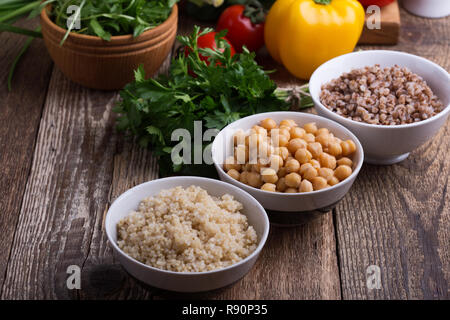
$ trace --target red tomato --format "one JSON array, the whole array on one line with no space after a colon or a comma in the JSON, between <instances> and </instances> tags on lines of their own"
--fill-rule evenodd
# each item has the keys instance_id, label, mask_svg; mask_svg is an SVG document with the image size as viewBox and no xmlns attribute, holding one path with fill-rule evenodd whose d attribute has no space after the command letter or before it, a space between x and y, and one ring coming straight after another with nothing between
<instances>
[{"instance_id":1,"label":"red tomato","mask_svg":"<svg viewBox=\"0 0 450 320\"><path fill-rule=\"evenodd\" d=\"M210 32L204 35L203 35L198 38L197 43L198 48L209 48L214 50L217 49L217 45L215 40L216 32ZM222 38L230 45L230 52L231 58L236 52L229 40L226 39L226 38ZM200 59L208 64L209 64L208 57L200 54ZM189 53L189 48L185 48L185 55L187 56ZM222 53L225 49L221 48L220 50Z\"/></svg>"},{"instance_id":2,"label":"red tomato","mask_svg":"<svg viewBox=\"0 0 450 320\"><path fill-rule=\"evenodd\" d=\"M228 29L227 37L238 52L242 52L242 46L244 45L251 51L256 51L264 45L264 22L257 24L253 24L250 19L243 14L245 7L244 5L232 5L223 11L218 21L216 30L220 31L224 29Z\"/></svg>"},{"instance_id":3,"label":"red tomato","mask_svg":"<svg viewBox=\"0 0 450 320\"><path fill-rule=\"evenodd\" d=\"M363 6L367 7L371 5L376 5L380 7L386 6L386 5L391 3L395 1L393 0L359 0L359 1Z\"/></svg>"}]
</instances>

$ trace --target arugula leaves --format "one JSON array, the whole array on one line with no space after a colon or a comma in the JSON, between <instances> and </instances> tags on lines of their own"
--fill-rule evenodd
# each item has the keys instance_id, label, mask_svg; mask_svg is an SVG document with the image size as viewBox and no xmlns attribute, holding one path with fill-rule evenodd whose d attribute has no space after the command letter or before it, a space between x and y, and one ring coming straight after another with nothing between
<instances>
[{"instance_id":1,"label":"arugula leaves","mask_svg":"<svg viewBox=\"0 0 450 320\"><path fill-rule=\"evenodd\" d=\"M149 29L156 27L168 18L172 10L173 5L179 0L74 0L47 0L42 2L41 6L32 13L32 16L37 14L48 4L52 5L51 17L57 25L71 32L97 36L109 42L111 36L131 34L136 37ZM74 24L75 20L74 15L79 16L81 24L80 29L75 29ZM78 8L79 12L68 11L73 5Z\"/></svg>"},{"instance_id":2,"label":"arugula leaves","mask_svg":"<svg viewBox=\"0 0 450 320\"><path fill-rule=\"evenodd\" d=\"M289 105L286 101L287 93L277 92L275 84L255 61L255 54L245 49L243 53L231 57L228 44L221 37L226 33L219 33L216 38L217 47L224 48L223 53L219 50L197 48L197 38L213 30L207 28L200 33L200 28L196 26L192 35L177 37L184 47L190 48L188 57L182 51L171 63L169 76L162 75L155 79L146 79L145 73L142 67L135 71L135 81L127 85L120 93L121 99L114 111L120 114L117 120L118 129L136 137L139 144L145 147L151 145L154 154L159 156L160 173L164 176L174 174L216 175L213 166L185 164L173 165L170 154L177 141L171 141L171 134L175 129L182 128L188 129L193 140L194 134L194 121L202 121L203 130L214 128L219 130L235 120L255 113L284 110L288 109ZM199 54L209 57L209 64L199 58ZM211 142L203 142L203 148L207 147Z\"/></svg>"}]
</instances>

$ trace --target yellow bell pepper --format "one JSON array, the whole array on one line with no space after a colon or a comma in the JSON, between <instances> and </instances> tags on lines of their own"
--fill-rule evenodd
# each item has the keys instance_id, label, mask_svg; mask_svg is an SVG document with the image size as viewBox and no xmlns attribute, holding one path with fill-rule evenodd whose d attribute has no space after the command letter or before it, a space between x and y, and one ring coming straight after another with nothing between
<instances>
[{"instance_id":1,"label":"yellow bell pepper","mask_svg":"<svg viewBox=\"0 0 450 320\"><path fill-rule=\"evenodd\" d=\"M274 59L283 64L294 76L307 80L318 66L334 57L353 51L361 34L365 19L365 13L361 4L356 0L277 0L268 13L265 24L265 43L269 52Z\"/></svg>"}]
</instances>

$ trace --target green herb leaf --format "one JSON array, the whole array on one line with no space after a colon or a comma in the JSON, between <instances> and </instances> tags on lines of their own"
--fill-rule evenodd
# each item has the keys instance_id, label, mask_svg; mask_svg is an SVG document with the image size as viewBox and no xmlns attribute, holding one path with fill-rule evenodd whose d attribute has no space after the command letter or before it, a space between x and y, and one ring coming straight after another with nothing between
<instances>
[{"instance_id":1,"label":"green herb leaf","mask_svg":"<svg viewBox=\"0 0 450 320\"><path fill-rule=\"evenodd\" d=\"M111 35L110 33L105 31L101 25L99 23L96 18L92 18L90 21L90 26L93 30L95 34L104 40L109 41L110 41Z\"/></svg>"},{"instance_id":2,"label":"green herb leaf","mask_svg":"<svg viewBox=\"0 0 450 320\"><path fill-rule=\"evenodd\" d=\"M255 113L282 110L288 110L289 106L286 101L287 93L276 91L276 85L256 62L254 54L246 50L231 57L229 50L223 51L197 48L197 40L199 36L212 30L208 29L200 31L200 27L195 26L192 35L178 37L179 42L189 49L189 56L185 56L184 51L172 60L168 77L163 75L153 79L146 79L144 70L141 66L135 72L135 81L127 85L120 93L121 99L114 111L119 114L117 127L130 135L137 136L139 143L146 146L151 145L152 151L159 156L160 175L183 174L206 175L214 174L214 168L206 165L181 164L173 165L170 153L178 141L171 141L171 134L175 129L182 128L190 132L193 140L194 121L202 121L203 132L207 129L221 129L235 120ZM200 53L210 58L210 64L207 64L199 58ZM203 150L211 142L203 142ZM224 43L223 48L227 47Z\"/></svg>"}]
</instances>

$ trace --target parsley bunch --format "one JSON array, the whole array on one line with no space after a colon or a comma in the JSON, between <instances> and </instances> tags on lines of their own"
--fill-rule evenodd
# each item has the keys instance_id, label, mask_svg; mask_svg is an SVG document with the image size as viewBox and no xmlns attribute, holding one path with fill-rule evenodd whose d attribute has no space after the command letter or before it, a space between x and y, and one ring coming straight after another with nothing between
<instances>
[{"instance_id":1,"label":"parsley bunch","mask_svg":"<svg viewBox=\"0 0 450 320\"><path fill-rule=\"evenodd\" d=\"M219 130L237 119L257 113L284 110L290 108L286 101L287 93L276 91L277 87L267 74L254 60L255 54L244 49L243 53L230 56L229 45L222 38L226 32L221 32L216 35L217 50L197 48L197 38L213 30L207 28L201 32L197 25L190 36L179 36L178 40L190 53L186 56L182 51L171 63L169 75L146 80L142 66L135 73L135 81L127 85L120 93L121 99L114 111L120 114L118 118L118 129L137 137L139 144L144 147L150 144L155 155L159 156L160 173L164 176L174 174L215 175L212 166L187 164L173 165L171 158L172 147L178 143L171 140L171 134L175 129L182 128L189 130L193 140L194 134L194 121L203 121L203 130L214 128ZM208 63L200 59L200 55L209 58ZM211 142L203 142L204 149Z\"/></svg>"}]
</instances>

